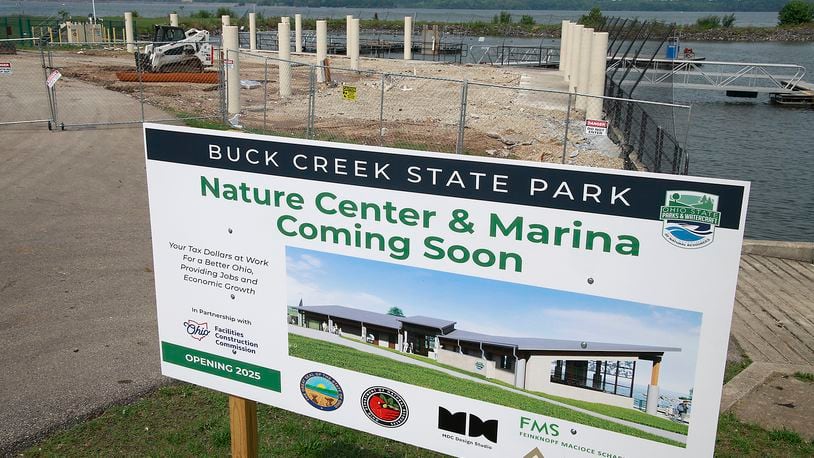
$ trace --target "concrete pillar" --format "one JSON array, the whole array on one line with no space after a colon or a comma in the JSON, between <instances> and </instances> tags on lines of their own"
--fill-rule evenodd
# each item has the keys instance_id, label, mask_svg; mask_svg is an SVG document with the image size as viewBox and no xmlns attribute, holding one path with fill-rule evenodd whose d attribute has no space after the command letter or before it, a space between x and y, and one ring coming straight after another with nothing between
<instances>
[{"instance_id":1,"label":"concrete pillar","mask_svg":"<svg viewBox=\"0 0 814 458\"><path fill-rule=\"evenodd\" d=\"M353 16L351 15L346 15L346 54L349 58L350 54L350 41L352 24Z\"/></svg>"},{"instance_id":2,"label":"concrete pillar","mask_svg":"<svg viewBox=\"0 0 814 458\"><path fill-rule=\"evenodd\" d=\"M561 32L559 54L559 68L560 73L564 75L566 71L566 66L567 66L565 62L567 54L567 48L566 44L567 42L568 28L571 21L563 20L561 26Z\"/></svg>"},{"instance_id":3,"label":"concrete pillar","mask_svg":"<svg viewBox=\"0 0 814 458\"><path fill-rule=\"evenodd\" d=\"M648 385L646 403L646 413L653 415L657 415L657 411L659 396L659 385Z\"/></svg>"},{"instance_id":4,"label":"concrete pillar","mask_svg":"<svg viewBox=\"0 0 814 458\"><path fill-rule=\"evenodd\" d=\"M411 15L404 17L404 60L412 60L412 28L413 28Z\"/></svg>"},{"instance_id":5,"label":"concrete pillar","mask_svg":"<svg viewBox=\"0 0 814 458\"><path fill-rule=\"evenodd\" d=\"M281 18L281 22L287 24L289 24L289 30L290 28L290 17L286 16L282 17Z\"/></svg>"},{"instance_id":6,"label":"concrete pillar","mask_svg":"<svg viewBox=\"0 0 814 458\"><path fill-rule=\"evenodd\" d=\"M401 352L404 351L404 347L403 346L404 342L402 334L400 332L398 333L397 334L397 350Z\"/></svg>"},{"instance_id":7,"label":"concrete pillar","mask_svg":"<svg viewBox=\"0 0 814 458\"><path fill-rule=\"evenodd\" d=\"M66 29L67 41L69 44L74 42L73 27L73 23L70 21L66 21ZM130 46L132 45L128 45L128 52L133 52L131 51L130 50Z\"/></svg>"},{"instance_id":8,"label":"concrete pillar","mask_svg":"<svg viewBox=\"0 0 814 458\"><path fill-rule=\"evenodd\" d=\"M302 14L295 14L295 53L302 53Z\"/></svg>"},{"instance_id":9,"label":"concrete pillar","mask_svg":"<svg viewBox=\"0 0 814 458\"><path fill-rule=\"evenodd\" d=\"M178 21L178 14L176 13L171 13L170 16L170 25L176 27L178 27L179 22Z\"/></svg>"},{"instance_id":10,"label":"concrete pillar","mask_svg":"<svg viewBox=\"0 0 814 458\"><path fill-rule=\"evenodd\" d=\"M569 91L572 92L575 90L577 83L576 79L579 71L580 55L583 25L578 24L573 27L569 37L570 41L569 50L570 48L569 57L568 71L569 75Z\"/></svg>"},{"instance_id":11,"label":"concrete pillar","mask_svg":"<svg viewBox=\"0 0 814 458\"><path fill-rule=\"evenodd\" d=\"M238 32L238 26L223 26L223 33L222 33L226 71L227 110L229 115L234 115L240 113L240 87L239 56L238 52L239 47Z\"/></svg>"},{"instance_id":12,"label":"concrete pillar","mask_svg":"<svg viewBox=\"0 0 814 458\"><path fill-rule=\"evenodd\" d=\"M127 47L127 52L131 53L135 52L133 20L132 12L124 12L125 22L125 39Z\"/></svg>"},{"instance_id":13,"label":"concrete pillar","mask_svg":"<svg viewBox=\"0 0 814 458\"><path fill-rule=\"evenodd\" d=\"M316 23L316 64L319 66L323 66L327 55L327 22L324 20L318 20ZM324 68L317 68L317 82L325 82L325 75Z\"/></svg>"},{"instance_id":14,"label":"concrete pillar","mask_svg":"<svg viewBox=\"0 0 814 458\"><path fill-rule=\"evenodd\" d=\"M282 60L278 61L279 71L279 92L281 97L289 97L291 94L291 64L286 61L290 60L290 23L278 23L278 57Z\"/></svg>"},{"instance_id":15,"label":"concrete pillar","mask_svg":"<svg viewBox=\"0 0 814 458\"><path fill-rule=\"evenodd\" d=\"M525 387L526 360L519 358L516 360L515 375L515 380L514 384L516 388L524 389Z\"/></svg>"},{"instance_id":16,"label":"concrete pillar","mask_svg":"<svg viewBox=\"0 0 814 458\"><path fill-rule=\"evenodd\" d=\"M249 13L249 34L250 34L249 38L250 50L255 52L256 48L256 13L251 12L253 13Z\"/></svg>"},{"instance_id":17,"label":"concrete pillar","mask_svg":"<svg viewBox=\"0 0 814 458\"><path fill-rule=\"evenodd\" d=\"M581 33L582 37L580 43L580 61L576 84L577 92L587 94L591 60L590 59L592 47L593 35L593 28L584 28ZM576 97L576 108L579 110L585 110L588 103L588 98L584 97Z\"/></svg>"},{"instance_id":18,"label":"concrete pillar","mask_svg":"<svg viewBox=\"0 0 814 458\"><path fill-rule=\"evenodd\" d=\"M222 26L230 26L230 16L226 15L222 15L221 20L222 18Z\"/></svg>"},{"instance_id":19,"label":"concrete pillar","mask_svg":"<svg viewBox=\"0 0 814 458\"><path fill-rule=\"evenodd\" d=\"M366 342L367 332L366 326L363 322L361 325L361 335L363 342Z\"/></svg>"},{"instance_id":20,"label":"concrete pillar","mask_svg":"<svg viewBox=\"0 0 814 458\"><path fill-rule=\"evenodd\" d=\"M351 32L350 37L351 37L349 54L351 60L350 64L352 70L359 70L359 57L360 53L359 44L359 35L360 19L353 19L351 22Z\"/></svg>"},{"instance_id":21,"label":"concrete pillar","mask_svg":"<svg viewBox=\"0 0 814 458\"><path fill-rule=\"evenodd\" d=\"M328 327L327 331L330 333L334 332L333 331L333 321L331 317L328 317Z\"/></svg>"},{"instance_id":22,"label":"concrete pillar","mask_svg":"<svg viewBox=\"0 0 814 458\"><path fill-rule=\"evenodd\" d=\"M606 67L607 62L606 58L607 54L608 32L593 32L591 56L590 61L591 61L588 79L588 92L592 95L600 97L604 95ZM602 113L602 99L597 98L590 100L586 109L586 117L589 119L601 119Z\"/></svg>"}]
</instances>

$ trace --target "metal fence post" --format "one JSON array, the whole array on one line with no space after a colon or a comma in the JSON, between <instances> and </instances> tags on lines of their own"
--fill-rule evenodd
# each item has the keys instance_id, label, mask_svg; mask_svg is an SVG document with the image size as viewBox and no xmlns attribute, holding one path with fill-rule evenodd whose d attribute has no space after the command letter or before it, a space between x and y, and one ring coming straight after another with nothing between
<instances>
[{"instance_id":1,"label":"metal fence post","mask_svg":"<svg viewBox=\"0 0 814 458\"><path fill-rule=\"evenodd\" d=\"M380 145L384 145L384 105L385 89L385 85L386 77L387 73L382 73L380 81L381 82L380 99L380 122L379 133Z\"/></svg>"},{"instance_id":2,"label":"metal fence post","mask_svg":"<svg viewBox=\"0 0 814 458\"><path fill-rule=\"evenodd\" d=\"M40 44L41 62L43 70L43 82L45 86L49 107L50 119L48 122L48 129L51 130L56 126L56 119L55 106L52 88L48 88L47 82L50 66L50 43L46 43L42 40L38 43ZM49 56L48 61L46 63L45 50L46 44L48 47L48 52Z\"/></svg>"},{"instance_id":3,"label":"metal fence post","mask_svg":"<svg viewBox=\"0 0 814 458\"><path fill-rule=\"evenodd\" d=\"M466 121L466 113L468 94L468 80L464 79L462 83L461 94L461 102L458 135L456 143L456 154L462 154L464 143L464 132Z\"/></svg>"},{"instance_id":4,"label":"metal fence post","mask_svg":"<svg viewBox=\"0 0 814 458\"><path fill-rule=\"evenodd\" d=\"M656 141L655 162L655 172L662 172L661 168L663 156L663 146L664 132L662 126L657 126L656 135Z\"/></svg>"},{"instance_id":5,"label":"metal fence post","mask_svg":"<svg viewBox=\"0 0 814 458\"><path fill-rule=\"evenodd\" d=\"M567 100L567 106L565 127L564 132L563 147L562 158L561 163L565 164L567 151L568 133L569 132L570 120L572 102L572 98L573 94L569 92Z\"/></svg>"},{"instance_id":6,"label":"metal fence post","mask_svg":"<svg viewBox=\"0 0 814 458\"><path fill-rule=\"evenodd\" d=\"M309 80L309 105L307 125L308 125L308 137L312 139L315 137L315 125L314 127L315 120L315 103L316 81L316 68L314 65L310 65Z\"/></svg>"},{"instance_id":7,"label":"metal fence post","mask_svg":"<svg viewBox=\"0 0 814 458\"><path fill-rule=\"evenodd\" d=\"M263 132L267 134L267 112L268 90L268 58L265 58L264 63L264 89L263 112Z\"/></svg>"},{"instance_id":8,"label":"metal fence post","mask_svg":"<svg viewBox=\"0 0 814 458\"><path fill-rule=\"evenodd\" d=\"M141 112L141 116L142 124L145 120L145 114L144 103L145 105L144 91L143 74L144 70L143 66L136 65L136 71L138 76L139 84L140 100Z\"/></svg>"}]
</instances>

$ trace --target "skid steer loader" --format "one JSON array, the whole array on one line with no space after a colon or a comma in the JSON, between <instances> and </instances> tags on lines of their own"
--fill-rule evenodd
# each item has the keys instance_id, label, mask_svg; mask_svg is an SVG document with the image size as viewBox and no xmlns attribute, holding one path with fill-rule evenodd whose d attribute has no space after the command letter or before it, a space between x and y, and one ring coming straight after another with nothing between
<instances>
[{"instance_id":1,"label":"skid steer loader","mask_svg":"<svg viewBox=\"0 0 814 458\"><path fill-rule=\"evenodd\" d=\"M137 70L141 72L202 72L206 67L214 65L214 49L209 40L209 32L205 30L192 29L185 31L179 27L160 25L155 25L154 37L151 44L145 45L143 52L135 51L135 59Z\"/></svg>"}]
</instances>

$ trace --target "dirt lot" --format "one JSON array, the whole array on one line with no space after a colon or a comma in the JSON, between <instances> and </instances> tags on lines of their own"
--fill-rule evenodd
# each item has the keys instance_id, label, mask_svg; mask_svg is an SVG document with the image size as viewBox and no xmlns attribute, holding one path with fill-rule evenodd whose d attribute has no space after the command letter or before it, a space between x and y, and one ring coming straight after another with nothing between
<instances>
[{"instance_id":1,"label":"dirt lot","mask_svg":"<svg viewBox=\"0 0 814 458\"><path fill-rule=\"evenodd\" d=\"M451 152L455 150L461 113L462 79L468 80L464 150L467 154L495 156L537 161L560 162L563 154L562 140L565 132L567 96L561 94L533 92L520 84L524 73L541 71L530 69L506 69L493 67L379 59L361 59L362 71L344 70L350 65L343 56L331 59L330 82L316 85L314 130L318 139ZM283 99L279 95L279 68L276 60L242 54L240 65L241 80L258 81L261 86L241 89L242 125L274 134L303 137L307 127L310 67L293 65L291 69L292 95ZM134 69L133 56L119 51L86 50L82 51L54 51L53 56L54 66L60 69L65 78L75 78L139 97L142 84L118 81L114 72ZM200 116L217 116L220 99L215 85L170 82L144 84L143 92L146 102L169 111L188 113ZM622 168L623 164L614 145L606 140L585 138L582 128L584 112L573 110L568 139L567 163L610 168ZM355 101L343 96L343 89L349 86L356 87ZM312 63L311 56L295 56L297 62Z\"/></svg>"}]
</instances>

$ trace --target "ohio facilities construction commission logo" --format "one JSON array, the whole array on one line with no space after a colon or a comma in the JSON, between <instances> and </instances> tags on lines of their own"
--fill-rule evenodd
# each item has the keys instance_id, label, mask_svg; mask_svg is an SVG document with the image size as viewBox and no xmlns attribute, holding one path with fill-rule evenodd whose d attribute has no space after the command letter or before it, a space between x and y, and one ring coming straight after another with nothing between
<instances>
[{"instance_id":1,"label":"ohio facilities construction commission logo","mask_svg":"<svg viewBox=\"0 0 814 458\"><path fill-rule=\"evenodd\" d=\"M337 381L327 374L320 372L310 372L303 376L300 383L300 391L307 402L312 406L320 410L327 411L332 411L337 409L342 405L344 398L343 390Z\"/></svg>"},{"instance_id":2,"label":"ohio facilities construction commission logo","mask_svg":"<svg viewBox=\"0 0 814 458\"><path fill-rule=\"evenodd\" d=\"M375 386L365 390L361 397L361 403L362 409L367 417L375 423L381 426L389 428L395 428L401 426L407 421L409 413L407 405L403 398L398 393L391 389L380 386Z\"/></svg>"},{"instance_id":3,"label":"ohio facilities construction commission logo","mask_svg":"<svg viewBox=\"0 0 814 458\"><path fill-rule=\"evenodd\" d=\"M691 249L700 248L713 242L715 227L719 225L721 213L717 211L718 205L718 196L710 194L688 191L666 191L665 205L660 207L660 219L664 222L662 236L670 243L678 247Z\"/></svg>"}]
</instances>

